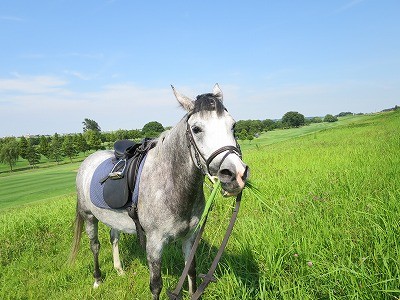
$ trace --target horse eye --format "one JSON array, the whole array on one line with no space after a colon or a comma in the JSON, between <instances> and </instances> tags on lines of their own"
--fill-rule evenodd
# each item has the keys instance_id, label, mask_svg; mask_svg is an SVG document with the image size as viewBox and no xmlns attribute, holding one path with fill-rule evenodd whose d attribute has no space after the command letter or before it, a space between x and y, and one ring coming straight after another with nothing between
<instances>
[{"instance_id":1,"label":"horse eye","mask_svg":"<svg viewBox=\"0 0 400 300\"><path fill-rule=\"evenodd\" d=\"M192 129L193 133L196 134L203 132L202 131L202 129L201 128L197 126L193 126Z\"/></svg>"}]
</instances>

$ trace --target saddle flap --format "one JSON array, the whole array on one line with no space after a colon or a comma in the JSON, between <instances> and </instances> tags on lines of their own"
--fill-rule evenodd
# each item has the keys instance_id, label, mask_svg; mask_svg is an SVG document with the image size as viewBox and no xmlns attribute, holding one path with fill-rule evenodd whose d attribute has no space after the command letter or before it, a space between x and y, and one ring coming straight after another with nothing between
<instances>
[{"instance_id":1,"label":"saddle flap","mask_svg":"<svg viewBox=\"0 0 400 300\"><path fill-rule=\"evenodd\" d=\"M125 206L129 199L130 193L127 180L124 178L120 178L122 179L117 179L113 180L113 179L108 180L104 185L103 191L103 195L104 201L108 204L110 208L120 208Z\"/></svg>"}]
</instances>

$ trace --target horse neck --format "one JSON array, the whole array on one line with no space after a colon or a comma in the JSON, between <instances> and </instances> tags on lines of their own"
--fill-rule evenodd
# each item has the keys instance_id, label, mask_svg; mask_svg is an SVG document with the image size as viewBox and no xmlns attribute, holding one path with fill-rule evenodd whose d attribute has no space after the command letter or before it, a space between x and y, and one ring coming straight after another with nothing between
<instances>
[{"instance_id":1,"label":"horse neck","mask_svg":"<svg viewBox=\"0 0 400 300\"><path fill-rule=\"evenodd\" d=\"M191 154L190 146L186 135L187 123L186 118L183 118L178 124L169 131L161 135L157 144L157 149L162 155L158 156L162 159L170 162L170 170L173 180L182 192L187 193L192 193L201 189L203 185L204 177L201 172L194 163Z\"/></svg>"}]
</instances>

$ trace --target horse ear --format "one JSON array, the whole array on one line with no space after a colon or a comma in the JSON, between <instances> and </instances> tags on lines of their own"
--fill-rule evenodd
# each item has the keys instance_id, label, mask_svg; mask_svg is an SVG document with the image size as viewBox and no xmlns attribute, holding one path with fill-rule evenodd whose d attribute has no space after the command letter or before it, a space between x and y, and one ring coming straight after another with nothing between
<instances>
[{"instance_id":1,"label":"horse ear","mask_svg":"<svg viewBox=\"0 0 400 300\"><path fill-rule=\"evenodd\" d=\"M223 95L222 91L219 86L218 83L216 83L213 88L213 93L222 103L223 101Z\"/></svg>"},{"instance_id":2,"label":"horse ear","mask_svg":"<svg viewBox=\"0 0 400 300\"><path fill-rule=\"evenodd\" d=\"M181 105L185 110L189 112L193 110L194 108L194 101L192 100L188 97L179 93L174 87L174 86L171 85L173 91L176 98Z\"/></svg>"}]
</instances>

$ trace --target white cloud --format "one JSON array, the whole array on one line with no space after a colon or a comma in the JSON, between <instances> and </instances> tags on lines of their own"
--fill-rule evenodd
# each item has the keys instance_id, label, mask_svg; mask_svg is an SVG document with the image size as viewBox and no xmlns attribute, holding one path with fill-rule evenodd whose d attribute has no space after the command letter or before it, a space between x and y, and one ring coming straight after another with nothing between
<instances>
[{"instance_id":1,"label":"white cloud","mask_svg":"<svg viewBox=\"0 0 400 300\"><path fill-rule=\"evenodd\" d=\"M97 60L104 59L105 55L102 53L86 53L74 52L70 52L68 53L63 53L58 55L58 57L75 57L89 59L93 59Z\"/></svg>"},{"instance_id":2,"label":"white cloud","mask_svg":"<svg viewBox=\"0 0 400 300\"><path fill-rule=\"evenodd\" d=\"M64 73L68 75L72 75L72 76L85 81L91 80L97 77L97 75L87 75L77 71L69 70L65 70Z\"/></svg>"},{"instance_id":3,"label":"white cloud","mask_svg":"<svg viewBox=\"0 0 400 300\"><path fill-rule=\"evenodd\" d=\"M17 93L29 94L52 93L61 90L59 89L67 84L66 81L56 77L48 76L24 76L17 73L13 73L13 78L0 78L0 93L10 92Z\"/></svg>"},{"instance_id":4,"label":"white cloud","mask_svg":"<svg viewBox=\"0 0 400 300\"><path fill-rule=\"evenodd\" d=\"M348 2L342 6L336 11L339 12L345 11L354 7L360 4L366 0L352 0Z\"/></svg>"},{"instance_id":5,"label":"white cloud","mask_svg":"<svg viewBox=\"0 0 400 300\"><path fill-rule=\"evenodd\" d=\"M0 20L8 21L17 22L22 22L26 20L20 17L14 16L8 16L2 15L1 17L0 15Z\"/></svg>"},{"instance_id":6,"label":"white cloud","mask_svg":"<svg viewBox=\"0 0 400 300\"><path fill-rule=\"evenodd\" d=\"M141 87L131 82L124 82L100 86L97 90L81 91L72 88L69 82L62 78L49 76L27 76L15 74L10 78L0 78L0 136L30 134L45 134L81 132L83 118L90 118L96 120L104 131L122 129L138 129L150 121L159 121L165 126L174 125L186 114L179 106L169 86L162 88ZM279 118L288 111L296 110L307 116L322 116L328 113L336 114L342 111L363 112L371 112L398 105L398 81L385 81L380 82L348 81L334 83L296 84L279 85L274 87L244 86L222 83L220 85L224 93L224 103L235 119L256 119ZM200 84L193 87L175 85L180 92L190 97L194 97L199 93L211 92L213 84Z\"/></svg>"},{"instance_id":7,"label":"white cloud","mask_svg":"<svg viewBox=\"0 0 400 300\"><path fill-rule=\"evenodd\" d=\"M157 89L139 87L132 83L123 83L103 86L97 91L91 91L81 92L71 89L67 81L57 77L45 76L23 76L16 74L11 78L0 78L0 111L2 115L0 122L0 136L11 135L21 135L27 133L50 134L56 132L81 132L81 122L86 117L94 119L99 123L103 130L115 130L119 128L129 129L140 128L146 123L155 119L166 125L170 125L178 121L180 111L170 88Z\"/></svg>"}]
</instances>

